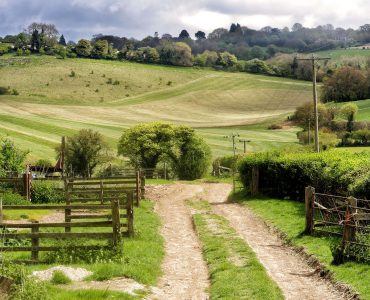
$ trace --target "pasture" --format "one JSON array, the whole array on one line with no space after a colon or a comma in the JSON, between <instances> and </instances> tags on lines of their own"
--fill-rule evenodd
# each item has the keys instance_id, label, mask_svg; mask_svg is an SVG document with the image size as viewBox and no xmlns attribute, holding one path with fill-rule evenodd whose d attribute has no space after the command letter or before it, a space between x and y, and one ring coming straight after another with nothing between
<instances>
[{"instance_id":1,"label":"pasture","mask_svg":"<svg viewBox=\"0 0 370 300\"><path fill-rule=\"evenodd\" d=\"M364 59L368 59L370 56L370 49L353 48L349 48L345 49L344 48L340 48L340 49L321 51L317 52L317 54L321 57L327 57L331 58L333 62L339 62L345 59L350 59L356 57Z\"/></svg>"},{"instance_id":2,"label":"pasture","mask_svg":"<svg viewBox=\"0 0 370 300\"><path fill-rule=\"evenodd\" d=\"M3 56L0 60L0 85L18 90L19 95L0 95L0 135L8 135L20 146L31 151L28 159L32 161L41 157L55 158L54 147L59 143L61 135L70 135L83 128L89 128L100 131L106 138L111 147L115 149L116 142L124 129L134 124L159 120L186 124L196 128L211 146L215 156L231 153L231 144L224 136L236 131L244 138L253 140L247 147L248 152L282 147L296 143L296 128L273 131L266 129L268 124L284 118L298 106L311 99L311 83L280 78L240 73L233 73L193 68L182 68L121 62L79 59L60 60L52 57L38 56L23 57ZM238 151L242 151L242 144Z\"/></svg>"}]
</instances>

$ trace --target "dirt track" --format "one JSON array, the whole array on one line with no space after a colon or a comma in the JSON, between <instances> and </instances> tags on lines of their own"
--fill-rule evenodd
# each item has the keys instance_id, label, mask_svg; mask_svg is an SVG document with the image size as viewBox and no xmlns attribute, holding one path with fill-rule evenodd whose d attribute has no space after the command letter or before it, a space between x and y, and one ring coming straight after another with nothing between
<instances>
[{"instance_id":1,"label":"dirt track","mask_svg":"<svg viewBox=\"0 0 370 300\"><path fill-rule=\"evenodd\" d=\"M162 234L166 243L166 256L162 268L164 274L160 281L159 286L148 299L209 299L205 289L209 286L208 275L206 265L202 257L200 244L191 222L191 214L184 201L197 196L210 202L215 213L225 217L254 251L268 273L281 289L286 299L314 300L319 299L333 300L344 299L328 282L314 275L315 270L307 266L304 260L293 251L285 246L279 238L267 228L263 221L256 217L247 207L236 204L225 203L232 187L226 184L210 184L194 185L176 184L165 186L157 186L149 188L147 197L157 202L156 209L162 220L163 224Z\"/></svg>"},{"instance_id":2,"label":"dirt track","mask_svg":"<svg viewBox=\"0 0 370 300\"><path fill-rule=\"evenodd\" d=\"M156 211L161 218L163 226L161 233L165 240L165 249L166 253L162 269L164 273L160 280L158 287L153 289L153 294L146 299L171 299L175 300L190 299L199 300L210 299L206 291L209 286L207 266L203 259L201 249L200 243L193 229L190 212L185 203L186 200L195 196L204 190L201 186L176 184L165 186L148 188L147 197L152 200L156 201Z\"/></svg>"}]
</instances>

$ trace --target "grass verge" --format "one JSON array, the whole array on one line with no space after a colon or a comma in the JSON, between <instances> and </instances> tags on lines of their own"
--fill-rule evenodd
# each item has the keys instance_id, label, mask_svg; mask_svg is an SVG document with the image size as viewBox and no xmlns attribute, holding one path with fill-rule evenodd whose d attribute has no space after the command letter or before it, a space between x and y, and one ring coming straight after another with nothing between
<instances>
[{"instance_id":1,"label":"grass verge","mask_svg":"<svg viewBox=\"0 0 370 300\"><path fill-rule=\"evenodd\" d=\"M211 279L210 295L212 299L283 299L282 292L268 275L265 270L259 262L254 253L236 233L227 220L220 216L213 214L209 210L204 213L198 213L193 216L195 226L203 246L203 253L208 265ZM209 209L208 204L203 201L193 201L189 203L192 208L203 211Z\"/></svg>"},{"instance_id":2,"label":"grass verge","mask_svg":"<svg viewBox=\"0 0 370 300\"><path fill-rule=\"evenodd\" d=\"M237 196L236 200L251 208L255 213L274 226L280 231L285 234L288 240L295 246L303 246L309 254L313 255L319 259L333 274L335 279L351 286L361 295L361 299L370 299L370 265L350 262L340 265L331 265L333 258L330 248L331 244L336 241L336 238L324 236L310 236L302 234L305 224L305 208L303 203L287 200L273 199L261 197L251 198L245 198Z\"/></svg>"}]
</instances>

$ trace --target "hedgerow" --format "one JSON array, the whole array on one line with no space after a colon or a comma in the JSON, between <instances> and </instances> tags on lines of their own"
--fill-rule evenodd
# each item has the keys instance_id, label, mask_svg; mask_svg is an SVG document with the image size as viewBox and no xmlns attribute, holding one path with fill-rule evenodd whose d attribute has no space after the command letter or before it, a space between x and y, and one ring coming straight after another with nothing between
<instances>
[{"instance_id":1,"label":"hedgerow","mask_svg":"<svg viewBox=\"0 0 370 300\"><path fill-rule=\"evenodd\" d=\"M370 157L368 152L354 153L346 151L333 150L320 153L291 153L275 152L259 153L247 156L240 162L239 166L240 176L244 186L249 189L251 177L252 167L258 167L259 171L259 183L260 191L267 195L277 197L283 197L303 201L304 197L304 188L309 185L314 187L320 192L347 195L351 195L361 198L370 198Z\"/></svg>"}]
</instances>

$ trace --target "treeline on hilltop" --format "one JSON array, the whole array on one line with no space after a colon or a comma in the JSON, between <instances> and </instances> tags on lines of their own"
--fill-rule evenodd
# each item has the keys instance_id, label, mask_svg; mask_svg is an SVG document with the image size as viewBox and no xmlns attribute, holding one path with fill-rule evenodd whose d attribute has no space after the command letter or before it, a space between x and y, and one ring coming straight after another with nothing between
<instances>
[{"instance_id":1,"label":"treeline on hilltop","mask_svg":"<svg viewBox=\"0 0 370 300\"><path fill-rule=\"evenodd\" d=\"M210 67L221 70L247 72L306 80L312 80L312 67L310 62L296 61L296 52L307 52L359 45L370 42L370 24L365 24L356 30L352 29L335 28L330 24L313 28L306 28L297 22L291 29L286 27L282 29L267 26L259 30L250 29L239 24L232 24L230 29L218 28L206 36L204 32L198 31L193 40L185 29L180 32L179 36L174 37L169 34L164 34L160 37L158 33L140 40L101 34L95 35L91 40L81 39L76 43L72 41L66 42L64 35L60 35L54 24L32 23L22 32L17 35L8 35L0 39L0 55L10 52L14 52L20 56L34 53L54 55L64 58L86 58L133 61L141 63L160 64L179 66L188 66ZM370 96L370 82L368 74L369 62L364 58L347 58L340 63L334 62L327 62L321 65L318 70L317 79L324 82L322 97L324 101L343 101L364 99ZM350 78L344 86L342 81L346 78Z\"/></svg>"}]
</instances>

